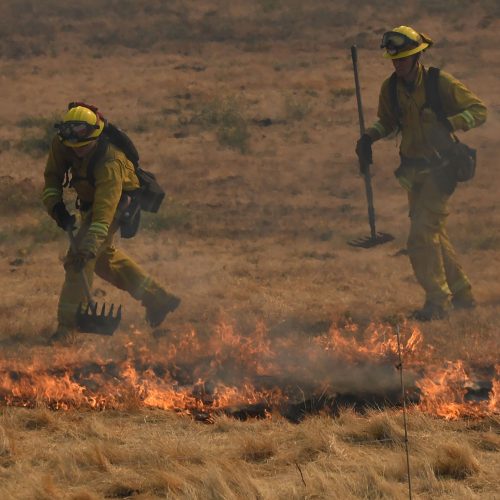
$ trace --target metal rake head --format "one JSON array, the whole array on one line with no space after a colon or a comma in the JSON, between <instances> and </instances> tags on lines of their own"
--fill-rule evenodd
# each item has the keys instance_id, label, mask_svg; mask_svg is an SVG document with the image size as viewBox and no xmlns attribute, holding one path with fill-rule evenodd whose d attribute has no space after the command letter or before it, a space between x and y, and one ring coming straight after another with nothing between
<instances>
[{"instance_id":1,"label":"metal rake head","mask_svg":"<svg viewBox=\"0 0 500 500\"><path fill-rule=\"evenodd\" d=\"M115 306L112 303L107 313L106 311L106 304L102 305L100 312L98 312L98 307L97 303L88 303L85 305L80 302L76 315L76 324L80 332L111 336L119 326L121 319L122 306L120 305L117 310L116 315L114 313Z\"/></svg>"},{"instance_id":2,"label":"metal rake head","mask_svg":"<svg viewBox=\"0 0 500 500\"><path fill-rule=\"evenodd\" d=\"M383 244L394 240L394 236L390 234L386 233L377 232L374 236L370 236L364 237L349 241L348 243L350 246L362 248L371 248L375 246Z\"/></svg>"}]
</instances>

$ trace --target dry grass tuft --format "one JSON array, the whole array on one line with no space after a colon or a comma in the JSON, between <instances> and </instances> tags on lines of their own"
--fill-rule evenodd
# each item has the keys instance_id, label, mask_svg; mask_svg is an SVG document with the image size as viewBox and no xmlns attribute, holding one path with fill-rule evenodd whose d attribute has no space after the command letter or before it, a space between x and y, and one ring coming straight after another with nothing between
<instances>
[{"instance_id":1,"label":"dry grass tuft","mask_svg":"<svg viewBox=\"0 0 500 500\"><path fill-rule=\"evenodd\" d=\"M489 431L491 432L486 432L480 435L476 442L478 448L488 451L496 452L500 451L500 435L496 433Z\"/></svg>"},{"instance_id":2,"label":"dry grass tuft","mask_svg":"<svg viewBox=\"0 0 500 500\"><path fill-rule=\"evenodd\" d=\"M263 462L270 459L276 454L277 446L272 436L267 436L266 440L261 436L257 436L254 434L245 434L241 436L237 445L239 456L248 462Z\"/></svg>"},{"instance_id":3,"label":"dry grass tuft","mask_svg":"<svg viewBox=\"0 0 500 500\"><path fill-rule=\"evenodd\" d=\"M55 417L53 413L46 409L40 409L39 411L35 412L27 410L22 413L18 422L19 426L27 430L34 431L44 429L55 429L57 426L57 422Z\"/></svg>"},{"instance_id":4,"label":"dry grass tuft","mask_svg":"<svg viewBox=\"0 0 500 500\"><path fill-rule=\"evenodd\" d=\"M96 441L95 442L83 447L78 453L75 453L75 461L79 468L94 468L101 472L108 472L111 466L110 459L107 455L110 452L109 447L105 450L105 445Z\"/></svg>"},{"instance_id":5,"label":"dry grass tuft","mask_svg":"<svg viewBox=\"0 0 500 500\"><path fill-rule=\"evenodd\" d=\"M135 482L130 480L125 479L122 481L115 481L112 485L108 487L105 494L106 498L128 498L136 495L141 493L141 488Z\"/></svg>"},{"instance_id":6,"label":"dry grass tuft","mask_svg":"<svg viewBox=\"0 0 500 500\"><path fill-rule=\"evenodd\" d=\"M244 464L238 463L232 463L222 460L209 466L203 472L202 478L203 489L198 491L196 498L211 498L215 499L220 498L234 499L253 498L261 498L263 496L257 483L252 476L249 468L244 467ZM206 495L204 497L202 491ZM186 495L188 499L190 495Z\"/></svg>"},{"instance_id":7,"label":"dry grass tuft","mask_svg":"<svg viewBox=\"0 0 500 500\"><path fill-rule=\"evenodd\" d=\"M164 460L175 462L181 464L202 465L207 461L207 456L204 450L200 449L199 445L194 437L190 435L183 436L175 436L164 439L158 439L151 452Z\"/></svg>"},{"instance_id":8,"label":"dry grass tuft","mask_svg":"<svg viewBox=\"0 0 500 500\"><path fill-rule=\"evenodd\" d=\"M455 479L463 479L479 472L480 468L479 463L469 446L464 443L445 443L440 446L437 452L432 465L434 471L437 476L446 476Z\"/></svg>"},{"instance_id":9,"label":"dry grass tuft","mask_svg":"<svg viewBox=\"0 0 500 500\"><path fill-rule=\"evenodd\" d=\"M334 432L334 424L332 418L326 416L312 417L306 419L302 422L301 426L294 430L293 436L293 446L288 446L288 451L295 451L293 461L301 463L314 460L321 454L330 455L332 454L337 455L342 453L342 449L337 442Z\"/></svg>"},{"instance_id":10,"label":"dry grass tuft","mask_svg":"<svg viewBox=\"0 0 500 500\"><path fill-rule=\"evenodd\" d=\"M101 497L91 492L82 490L80 490L70 494L68 497L68 500L99 500Z\"/></svg>"},{"instance_id":11,"label":"dry grass tuft","mask_svg":"<svg viewBox=\"0 0 500 500\"><path fill-rule=\"evenodd\" d=\"M152 471L148 478L148 486L151 491L158 495L178 494L183 490L185 483L181 475L176 472L165 471L161 470Z\"/></svg>"},{"instance_id":12,"label":"dry grass tuft","mask_svg":"<svg viewBox=\"0 0 500 500\"><path fill-rule=\"evenodd\" d=\"M62 498L62 492L57 486L53 477L48 475L44 475L38 483L34 485L33 492L33 500L53 500L57 499Z\"/></svg>"},{"instance_id":13,"label":"dry grass tuft","mask_svg":"<svg viewBox=\"0 0 500 500\"><path fill-rule=\"evenodd\" d=\"M349 423L345 422L341 427L340 436L343 440L362 443L364 442L368 443L372 442L390 445L401 445L404 441L404 432L401 421L402 415L388 411L371 411L366 418L355 416L351 419Z\"/></svg>"},{"instance_id":14,"label":"dry grass tuft","mask_svg":"<svg viewBox=\"0 0 500 500\"><path fill-rule=\"evenodd\" d=\"M0 427L0 461L10 457L12 453L12 447L11 442L5 430L1 425Z\"/></svg>"},{"instance_id":15,"label":"dry grass tuft","mask_svg":"<svg viewBox=\"0 0 500 500\"><path fill-rule=\"evenodd\" d=\"M390 482L383 476L375 472L372 468L369 468L363 473L362 478L355 491L358 498L382 499L392 499L405 498L404 491L401 485L395 484Z\"/></svg>"}]
</instances>

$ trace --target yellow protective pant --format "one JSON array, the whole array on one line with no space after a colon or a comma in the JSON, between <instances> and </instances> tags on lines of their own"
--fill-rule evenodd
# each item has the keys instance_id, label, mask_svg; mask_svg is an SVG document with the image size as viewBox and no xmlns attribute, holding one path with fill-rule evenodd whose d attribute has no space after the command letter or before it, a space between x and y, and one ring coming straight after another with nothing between
<instances>
[{"instance_id":1,"label":"yellow protective pant","mask_svg":"<svg viewBox=\"0 0 500 500\"><path fill-rule=\"evenodd\" d=\"M113 223L104 242L99 248L95 259L91 259L86 265L83 271L87 278L90 287L92 287L94 271L99 277L119 288L126 291L137 300L142 300L143 305L156 300L161 300L166 293L163 288L151 278L129 257L123 252L115 248L113 244L114 235L118 228L118 223ZM66 266L65 280L60 295L58 307L58 321L60 329L71 330L75 328L75 318L78 307L81 302L86 303L86 299L81 276L72 269L71 265ZM81 227L75 237L77 245L83 240L91 221L90 213L84 217ZM72 253L70 248L66 257L66 263L71 261Z\"/></svg>"},{"instance_id":2,"label":"yellow protective pant","mask_svg":"<svg viewBox=\"0 0 500 500\"><path fill-rule=\"evenodd\" d=\"M432 172L428 170L415 175L408 195L409 199L409 212L411 223L407 246L410 259L416 278L425 291L426 301L441 306L447 307L451 296L471 287L470 282L459 263L456 253L448 237L445 225L448 214L447 207L449 196L439 190Z\"/></svg>"}]
</instances>

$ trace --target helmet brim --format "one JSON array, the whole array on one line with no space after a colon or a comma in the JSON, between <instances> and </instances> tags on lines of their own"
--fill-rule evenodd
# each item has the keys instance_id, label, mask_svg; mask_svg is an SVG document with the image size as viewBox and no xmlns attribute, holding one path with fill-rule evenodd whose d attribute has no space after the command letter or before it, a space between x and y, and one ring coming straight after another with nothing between
<instances>
[{"instance_id":1,"label":"helmet brim","mask_svg":"<svg viewBox=\"0 0 500 500\"><path fill-rule=\"evenodd\" d=\"M75 142L76 141L62 140L61 142L66 146L73 148L79 148L85 146L98 140L105 126L105 122L103 120L99 120L99 128L95 129L94 133L87 138L81 141Z\"/></svg>"},{"instance_id":2,"label":"helmet brim","mask_svg":"<svg viewBox=\"0 0 500 500\"><path fill-rule=\"evenodd\" d=\"M389 59L393 59L391 60L405 58L423 51L431 45L425 41L418 46L408 50L400 52L396 54L392 55L390 54L386 51L384 52L383 57Z\"/></svg>"}]
</instances>

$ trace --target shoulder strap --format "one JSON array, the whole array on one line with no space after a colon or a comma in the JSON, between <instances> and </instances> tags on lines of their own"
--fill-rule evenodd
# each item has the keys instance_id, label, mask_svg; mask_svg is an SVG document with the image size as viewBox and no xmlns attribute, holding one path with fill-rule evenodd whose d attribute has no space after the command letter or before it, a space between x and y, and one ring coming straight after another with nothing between
<instances>
[{"instance_id":1,"label":"shoulder strap","mask_svg":"<svg viewBox=\"0 0 500 500\"><path fill-rule=\"evenodd\" d=\"M430 107L435 113L439 120L444 121L446 117L442 104L439 88L440 69L435 67L429 67L424 74L424 81L426 100L424 107ZM397 117L399 127L401 128L401 111L398 100L397 93L397 76L394 71L389 80L389 96L392 110Z\"/></svg>"},{"instance_id":2,"label":"shoulder strap","mask_svg":"<svg viewBox=\"0 0 500 500\"><path fill-rule=\"evenodd\" d=\"M134 144L126 132L121 129L110 122L108 122L103 132L111 144L115 146L123 152L129 161L133 163L135 168L138 168L139 164L139 154Z\"/></svg>"},{"instance_id":3,"label":"shoulder strap","mask_svg":"<svg viewBox=\"0 0 500 500\"><path fill-rule=\"evenodd\" d=\"M395 72L393 72L389 79L389 87L388 85L389 93L389 97L392 110L397 118L398 126L401 129L401 111L398 100L397 93L397 76Z\"/></svg>"},{"instance_id":4,"label":"shoulder strap","mask_svg":"<svg viewBox=\"0 0 500 500\"><path fill-rule=\"evenodd\" d=\"M426 102L425 107L430 107L434 112L440 121L444 121L446 119L446 115L443 108L440 94L439 87L440 69L435 67L429 67L424 76L425 80L425 84Z\"/></svg>"},{"instance_id":5,"label":"shoulder strap","mask_svg":"<svg viewBox=\"0 0 500 500\"><path fill-rule=\"evenodd\" d=\"M95 168L99 160L102 158L106 151L108 146L108 141L105 137L101 137L98 142L96 149L89 160L87 168L87 181L93 186L95 186L95 178L94 174Z\"/></svg>"}]
</instances>

